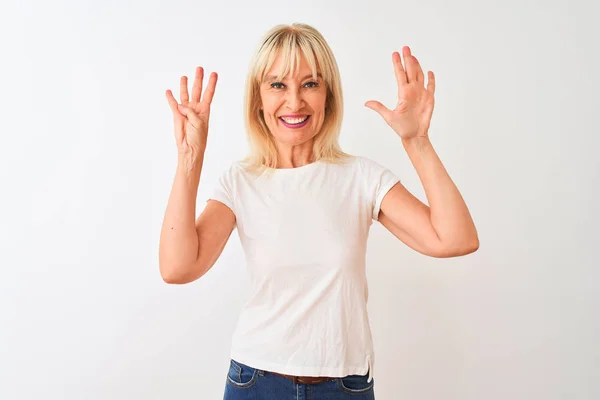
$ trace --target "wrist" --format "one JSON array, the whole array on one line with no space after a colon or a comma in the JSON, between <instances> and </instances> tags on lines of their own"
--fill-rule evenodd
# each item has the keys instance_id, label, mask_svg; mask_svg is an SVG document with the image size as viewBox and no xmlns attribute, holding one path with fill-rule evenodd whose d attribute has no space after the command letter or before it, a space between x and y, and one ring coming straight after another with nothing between
<instances>
[{"instance_id":1,"label":"wrist","mask_svg":"<svg viewBox=\"0 0 600 400\"><path fill-rule=\"evenodd\" d=\"M178 162L185 164L191 164L202 163L204 155L205 149L204 145L198 148L187 145L185 152L179 149L178 154Z\"/></svg>"},{"instance_id":2,"label":"wrist","mask_svg":"<svg viewBox=\"0 0 600 400\"><path fill-rule=\"evenodd\" d=\"M194 177L199 174L202 168L203 160L203 154L193 154L189 153L178 153L178 160L177 169L185 173L189 177Z\"/></svg>"},{"instance_id":3,"label":"wrist","mask_svg":"<svg viewBox=\"0 0 600 400\"><path fill-rule=\"evenodd\" d=\"M414 148L421 149L426 146L431 145L431 143L428 136L426 135L420 135L407 139L402 139L403 146L407 149L410 148Z\"/></svg>"}]
</instances>

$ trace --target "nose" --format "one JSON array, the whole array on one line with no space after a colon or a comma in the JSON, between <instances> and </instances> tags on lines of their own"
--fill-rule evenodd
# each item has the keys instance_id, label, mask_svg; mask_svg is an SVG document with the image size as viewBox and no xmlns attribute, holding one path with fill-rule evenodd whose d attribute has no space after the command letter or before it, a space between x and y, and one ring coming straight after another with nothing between
<instances>
[{"instance_id":1,"label":"nose","mask_svg":"<svg viewBox=\"0 0 600 400\"><path fill-rule=\"evenodd\" d=\"M298 90L288 90L286 94L286 105L288 109L293 112L297 112L297 111L301 110L304 105L304 101L301 94Z\"/></svg>"}]
</instances>

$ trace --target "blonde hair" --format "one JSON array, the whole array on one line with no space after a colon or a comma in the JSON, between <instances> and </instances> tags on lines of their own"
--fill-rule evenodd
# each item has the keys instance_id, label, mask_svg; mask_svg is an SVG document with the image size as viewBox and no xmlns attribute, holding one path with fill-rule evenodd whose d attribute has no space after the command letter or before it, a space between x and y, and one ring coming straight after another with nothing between
<instances>
[{"instance_id":1,"label":"blonde hair","mask_svg":"<svg viewBox=\"0 0 600 400\"><path fill-rule=\"evenodd\" d=\"M303 54L311 68L314 80L319 72L326 83L327 93L325 115L321 129L314 138L313 153L314 161L324 161L337 163L350 156L341 150L338 140L343 118L343 101L340 75L335 58L329 46L321 34L314 28L305 24L295 23L291 25L278 25L270 29L265 35L251 62L246 82L244 101L244 121L250 145L250 154L244 159L249 170L260 171L271 168L277 168L278 153L274 139L265 122L261 107L260 87L279 53L284 59L284 67L279 73L278 80L289 73L293 74L298 68Z\"/></svg>"}]
</instances>

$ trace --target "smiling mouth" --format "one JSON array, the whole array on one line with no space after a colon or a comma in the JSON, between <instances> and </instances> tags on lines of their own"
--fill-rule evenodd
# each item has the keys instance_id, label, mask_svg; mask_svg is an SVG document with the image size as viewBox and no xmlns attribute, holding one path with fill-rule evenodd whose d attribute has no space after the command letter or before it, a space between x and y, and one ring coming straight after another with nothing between
<instances>
[{"instance_id":1,"label":"smiling mouth","mask_svg":"<svg viewBox=\"0 0 600 400\"><path fill-rule=\"evenodd\" d=\"M310 114L303 119L298 118L296 119L288 119L288 121L284 120L281 116L279 119L282 123L285 126L289 128L299 128L305 126L308 122L310 118Z\"/></svg>"}]
</instances>

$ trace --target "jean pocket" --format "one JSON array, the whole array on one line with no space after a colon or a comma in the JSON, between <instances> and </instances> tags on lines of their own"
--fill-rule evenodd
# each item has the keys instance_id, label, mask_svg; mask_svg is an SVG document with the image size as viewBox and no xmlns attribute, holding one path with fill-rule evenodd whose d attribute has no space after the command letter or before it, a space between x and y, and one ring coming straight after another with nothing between
<instances>
[{"instance_id":1,"label":"jean pocket","mask_svg":"<svg viewBox=\"0 0 600 400\"><path fill-rule=\"evenodd\" d=\"M373 390L374 384L374 379L371 379L371 382L368 382L368 374L364 375L349 375L342 378L338 378L338 383L340 387L344 392L353 394L360 393L365 393L369 391Z\"/></svg>"},{"instance_id":2,"label":"jean pocket","mask_svg":"<svg viewBox=\"0 0 600 400\"><path fill-rule=\"evenodd\" d=\"M248 388L255 384L258 376L258 370L247 365L234 361L236 360L231 359L229 368L227 376L227 381L232 385L238 388Z\"/></svg>"}]
</instances>

